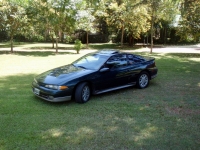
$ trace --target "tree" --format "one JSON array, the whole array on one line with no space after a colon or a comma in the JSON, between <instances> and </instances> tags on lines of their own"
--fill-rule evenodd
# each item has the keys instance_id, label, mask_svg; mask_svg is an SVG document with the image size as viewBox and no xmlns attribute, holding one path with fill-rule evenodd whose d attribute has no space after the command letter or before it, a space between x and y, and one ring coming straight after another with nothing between
<instances>
[{"instance_id":1,"label":"tree","mask_svg":"<svg viewBox=\"0 0 200 150\"><path fill-rule=\"evenodd\" d=\"M110 3L107 10L106 20L108 24L108 25L113 26L120 30L121 30L121 46L123 46L124 32L127 31L129 35L130 38L140 38L140 34L146 32L149 28L148 20L149 16L148 17L147 7L140 1L120 1L118 0L118 1Z\"/></svg>"},{"instance_id":2,"label":"tree","mask_svg":"<svg viewBox=\"0 0 200 150\"><path fill-rule=\"evenodd\" d=\"M154 29L154 23L159 19L161 14L160 12L160 8L163 8L162 4L162 0L150 0L148 1L150 8L150 13L149 11L151 18L150 22L151 24L151 31L150 29L151 33L151 46L150 53L152 53L153 49L153 45Z\"/></svg>"},{"instance_id":3,"label":"tree","mask_svg":"<svg viewBox=\"0 0 200 150\"><path fill-rule=\"evenodd\" d=\"M45 11L46 16L45 21L47 24L51 33L53 39L55 39L56 43L56 53L58 53L58 42L60 38L60 34L64 32L69 32L74 28L74 24L75 20L74 16L76 13L75 5L72 1L68 0L49 0L45 2L44 5L46 8L46 13Z\"/></svg>"},{"instance_id":4,"label":"tree","mask_svg":"<svg viewBox=\"0 0 200 150\"><path fill-rule=\"evenodd\" d=\"M92 6L92 3L88 3L87 1L82 1L81 6L80 4L78 8L79 10L77 11L76 18L76 29L80 29L86 31L86 39L87 47L88 49L89 40L88 35L89 37L89 32L95 32L94 23L95 18L93 14L94 10L94 9L89 6Z\"/></svg>"},{"instance_id":5,"label":"tree","mask_svg":"<svg viewBox=\"0 0 200 150\"><path fill-rule=\"evenodd\" d=\"M2 0L2 4L0 6L1 26L9 33L11 49L11 53L13 53L13 40L14 36L18 33L23 33L26 26L27 21L27 17L25 11L25 9L17 3L16 3L12 1L8 1Z\"/></svg>"},{"instance_id":6,"label":"tree","mask_svg":"<svg viewBox=\"0 0 200 150\"><path fill-rule=\"evenodd\" d=\"M53 49L54 47L54 40L56 43L56 53L58 53L58 42L63 38L61 37L64 33L66 34L70 32L74 29L76 9L75 3L74 3L70 0L40 0L36 1L30 1L28 10L27 8L27 13L29 17L31 25L32 24L34 24L32 32L35 34L40 34L38 33L43 32L42 35L49 35L52 40Z\"/></svg>"},{"instance_id":7,"label":"tree","mask_svg":"<svg viewBox=\"0 0 200 150\"><path fill-rule=\"evenodd\" d=\"M153 42L155 30L155 22L158 26L159 23L161 28L162 27L161 22L162 21L166 23L172 24L172 23L176 16L178 12L177 13L178 7L178 3L176 3L180 0L148 0L146 1L149 6L149 13L151 16L150 23L151 21L151 46L150 53L152 53L153 49Z\"/></svg>"},{"instance_id":8,"label":"tree","mask_svg":"<svg viewBox=\"0 0 200 150\"><path fill-rule=\"evenodd\" d=\"M82 29L86 31L86 39L87 47L88 49L89 40L88 36L89 32L95 32L95 30L93 26L93 25L95 18L92 14L91 10L90 9L86 10L78 11L77 18L77 23L76 21L77 25L77 29Z\"/></svg>"},{"instance_id":9,"label":"tree","mask_svg":"<svg viewBox=\"0 0 200 150\"><path fill-rule=\"evenodd\" d=\"M183 41L189 37L196 42L198 42L200 39L200 18L200 1L198 0L184 0L181 5L181 16L180 27L178 29L178 33L181 37Z\"/></svg>"},{"instance_id":10,"label":"tree","mask_svg":"<svg viewBox=\"0 0 200 150\"><path fill-rule=\"evenodd\" d=\"M150 19L150 17L147 10L149 10L148 9L147 5L142 4L138 5L132 7L134 8L133 10L131 6L129 9L130 9L129 13L128 13L126 18L132 19L128 21L127 29L125 30L127 30L129 37L129 45L132 46L133 44L133 39L140 39L141 34L145 34L150 28L150 24L148 20Z\"/></svg>"}]
</instances>

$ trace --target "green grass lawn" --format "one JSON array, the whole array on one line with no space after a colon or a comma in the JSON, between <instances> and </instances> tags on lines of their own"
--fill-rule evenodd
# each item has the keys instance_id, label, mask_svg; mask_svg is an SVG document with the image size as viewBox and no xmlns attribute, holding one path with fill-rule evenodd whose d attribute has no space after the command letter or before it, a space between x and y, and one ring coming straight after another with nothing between
<instances>
[{"instance_id":1,"label":"green grass lawn","mask_svg":"<svg viewBox=\"0 0 200 150\"><path fill-rule=\"evenodd\" d=\"M34 76L49 69L69 63L81 56L83 54L77 54L65 53L56 55L52 53L32 52L28 53L22 52L17 52L13 54L5 53L0 53L0 150L24 149L31 150L45 150L49 149L54 150L69 149L86 150L100 150L104 149L109 150L158 149L162 150L175 149L199 149L200 143L200 54L153 54L156 59L156 64L159 69L157 78L151 81L148 88L141 90L134 87L95 96L92 96L89 102L84 104L78 104L73 101L61 103L52 103L41 100L32 95L31 84Z\"/></svg>"}]
</instances>

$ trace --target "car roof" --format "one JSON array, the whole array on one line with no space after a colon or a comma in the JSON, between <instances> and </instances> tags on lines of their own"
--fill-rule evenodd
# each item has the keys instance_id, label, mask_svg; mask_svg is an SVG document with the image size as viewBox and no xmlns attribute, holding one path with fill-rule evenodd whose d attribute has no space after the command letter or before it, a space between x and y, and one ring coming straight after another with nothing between
<instances>
[{"instance_id":1,"label":"car roof","mask_svg":"<svg viewBox=\"0 0 200 150\"><path fill-rule=\"evenodd\" d=\"M97 52L97 54L101 55L112 56L112 55L120 53L118 50L112 49L103 49Z\"/></svg>"}]
</instances>

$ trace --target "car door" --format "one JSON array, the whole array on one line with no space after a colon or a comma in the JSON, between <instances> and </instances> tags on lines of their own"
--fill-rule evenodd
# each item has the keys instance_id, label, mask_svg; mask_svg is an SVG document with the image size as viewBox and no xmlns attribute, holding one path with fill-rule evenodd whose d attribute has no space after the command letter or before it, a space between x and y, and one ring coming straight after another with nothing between
<instances>
[{"instance_id":1,"label":"car door","mask_svg":"<svg viewBox=\"0 0 200 150\"><path fill-rule=\"evenodd\" d=\"M126 54L117 54L113 56L105 63L103 67L105 68L109 68L109 70L104 72L99 72L99 75L97 79L95 80L97 81L96 86L97 84L96 88L99 90L104 90L121 86L127 84L129 81L130 76L129 71L130 71L129 68L126 56Z\"/></svg>"},{"instance_id":2,"label":"car door","mask_svg":"<svg viewBox=\"0 0 200 150\"><path fill-rule=\"evenodd\" d=\"M122 86L127 84L130 76L129 71L130 73L128 62L126 56L126 54L121 54L116 56L118 63L117 63L111 68L111 72L112 72L114 76L113 77L113 87L117 87Z\"/></svg>"},{"instance_id":3,"label":"car door","mask_svg":"<svg viewBox=\"0 0 200 150\"><path fill-rule=\"evenodd\" d=\"M137 78L137 77L142 70L142 64L141 66L142 61L137 58L133 55L131 54L127 54L128 63L129 67L129 72L130 74L129 81L127 82L132 83L136 82Z\"/></svg>"}]
</instances>

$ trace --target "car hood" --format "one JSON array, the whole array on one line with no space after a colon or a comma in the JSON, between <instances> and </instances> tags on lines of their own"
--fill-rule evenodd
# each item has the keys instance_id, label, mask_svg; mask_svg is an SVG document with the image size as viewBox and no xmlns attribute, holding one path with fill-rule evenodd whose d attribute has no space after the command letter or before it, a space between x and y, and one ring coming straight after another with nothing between
<instances>
[{"instance_id":1,"label":"car hood","mask_svg":"<svg viewBox=\"0 0 200 150\"><path fill-rule=\"evenodd\" d=\"M39 82L47 84L53 84L58 85L67 82L76 78L78 78L87 74L94 72L94 70L90 70L77 67L74 66L70 64L71 65L62 66L45 72L37 76L35 79Z\"/></svg>"}]
</instances>

